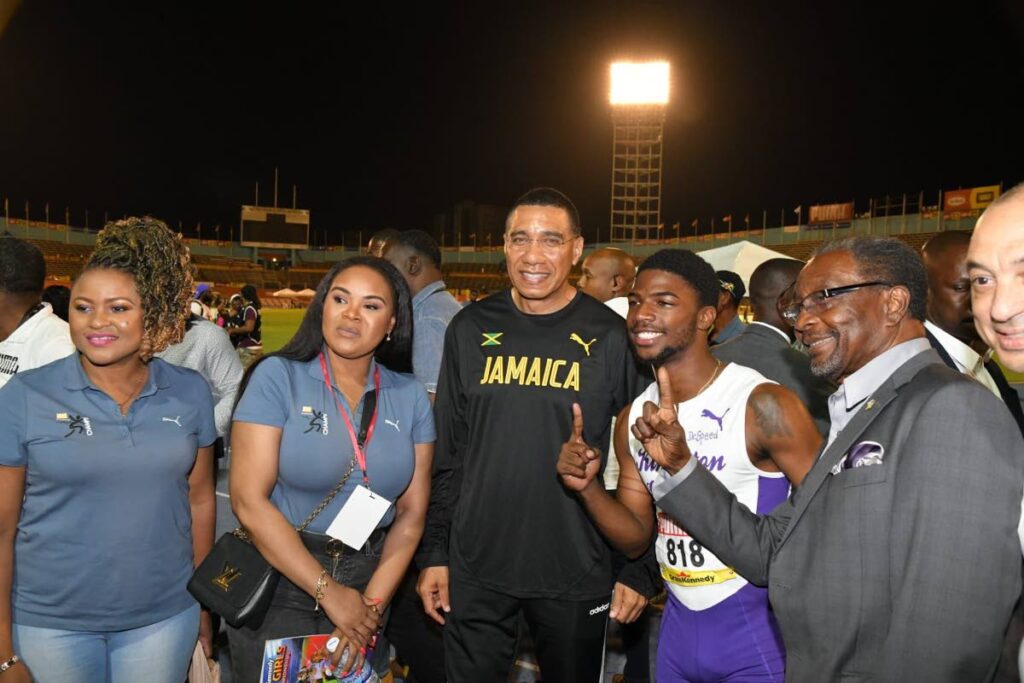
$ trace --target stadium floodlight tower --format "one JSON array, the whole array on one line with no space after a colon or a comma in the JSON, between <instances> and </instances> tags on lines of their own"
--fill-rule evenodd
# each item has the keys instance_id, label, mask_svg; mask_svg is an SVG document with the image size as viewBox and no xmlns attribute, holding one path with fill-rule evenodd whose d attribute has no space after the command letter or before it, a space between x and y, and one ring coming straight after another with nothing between
<instances>
[{"instance_id":1,"label":"stadium floodlight tower","mask_svg":"<svg viewBox=\"0 0 1024 683\"><path fill-rule=\"evenodd\" d=\"M611 242L657 238L661 219L662 159L664 122L669 96L669 62L616 62L611 65L610 103L612 108L613 138L610 228Z\"/></svg>"}]
</instances>

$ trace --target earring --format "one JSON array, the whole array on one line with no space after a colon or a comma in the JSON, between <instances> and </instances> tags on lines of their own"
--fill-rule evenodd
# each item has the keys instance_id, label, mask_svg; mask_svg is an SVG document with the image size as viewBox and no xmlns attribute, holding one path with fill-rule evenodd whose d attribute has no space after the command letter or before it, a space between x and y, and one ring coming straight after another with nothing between
<instances>
[{"instance_id":1,"label":"earring","mask_svg":"<svg viewBox=\"0 0 1024 683\"><path fill-rule=\"evenodd\" d=\"M389 331L386 336L386 341L390 342L391 340L391 336Z\"/></svg>"}]
</instances>

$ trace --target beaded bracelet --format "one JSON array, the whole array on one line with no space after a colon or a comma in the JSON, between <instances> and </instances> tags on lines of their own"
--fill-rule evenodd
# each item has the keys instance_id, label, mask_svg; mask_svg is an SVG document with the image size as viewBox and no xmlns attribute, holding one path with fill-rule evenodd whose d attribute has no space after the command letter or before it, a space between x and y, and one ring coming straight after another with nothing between
<instances>
[{"instance_id":1,"label":"beaded bracelet","mask_svg":"<svg viewBox=\"0 0 1024 683\"><path fill-rule=\"evenodd\" d=\"M17 654L11 656L11 658L4 662L0 664L0 674L1 674L12 668L21 661Z\"/></svg>"}]
</instances>

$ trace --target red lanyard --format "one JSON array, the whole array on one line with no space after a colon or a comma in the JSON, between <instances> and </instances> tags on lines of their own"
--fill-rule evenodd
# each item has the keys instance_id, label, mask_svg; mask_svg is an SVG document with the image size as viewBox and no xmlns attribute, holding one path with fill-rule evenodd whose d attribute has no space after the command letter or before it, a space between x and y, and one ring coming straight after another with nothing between
<instances>
[{"instance_id":1,"label":"red lanyard","mask_svg":"<svg viewBox=\"0 0 1024 683\"><path fill-rule=\"evenodd\" d=\"M380 401L375 402L372 418L369 424L363 446L360 447L356 433L346 411L342 406L335 391L324 353L322 351L319 358L324 379L335 402L338 411L345 423L354 453L362 472L364 485L369 489L369 482L365 450L373 436ZM375 367L374 379L376 396L379 397L380 383L380 375L379 368Z\"/></svg>"}]
</instances>

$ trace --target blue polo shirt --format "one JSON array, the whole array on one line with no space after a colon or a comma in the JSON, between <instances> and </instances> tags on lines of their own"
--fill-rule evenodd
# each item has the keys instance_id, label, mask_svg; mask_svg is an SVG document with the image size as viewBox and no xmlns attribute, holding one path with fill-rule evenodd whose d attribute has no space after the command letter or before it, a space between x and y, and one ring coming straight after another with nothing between
<instances>
[{"instance_id":1,"label":"blue polo shirt","mask_svg":"<svg viewBox=\"0 0 1024 683\"><path fill-rule=\"evenodd\" d=\"M355 430L359 430L364 398L353 414L340 390L325 383L318 356L305 363L274 356L266 359L255 369L235 411L234 420L271 426L282 430L279 454L278 477L270 499L294 527L301 524L346 472L353 456L350 437L332 394L333 389ZM367 469L372 491L394 502L409 486L415 467L414 445L434 442L436 437L432 411L426 390L414 377L392 371L372 361L363 393L374 390L374 369L380 369L381 389L377 404L377 423L366 453ZM323 534L362 479L358 463L344 487L306 530ZM385 527L393 521L395 513L393 505L378 526Z\"/></svg>"},{"instance_id":2,"label":"blue polo shirt","mask_svg":"<svg viewBox=\"0 0 1024 683\"><path fill-rule=\"evenodd\" d=\"M421 381L429 392L436 392L446 329L454 316L462 310L461 305L447 290L444 282L439 280L425 286L412 300L414 328L413 347L413 364L415 377Z\"/></svg>"},{"instance_id":3,"label":"blue polo shirt","mask_svg":"<svg viewBox=\"0 0 1024 683\"><path fill-rule=\"evenodd\" d=\"M150 362L148 380L124 417L113 399L89 382L76 354L37 369L15 375L0 392L0 466L26 467L25 496L16 535L12 593L13 621L21 625L69 630L116 631L153 624L183 611L195 603L185 588L194 567L188 480L198 447L212 444L216 438L211 393L200 374L155 359Z\"/></svg>"}]
</instances>

